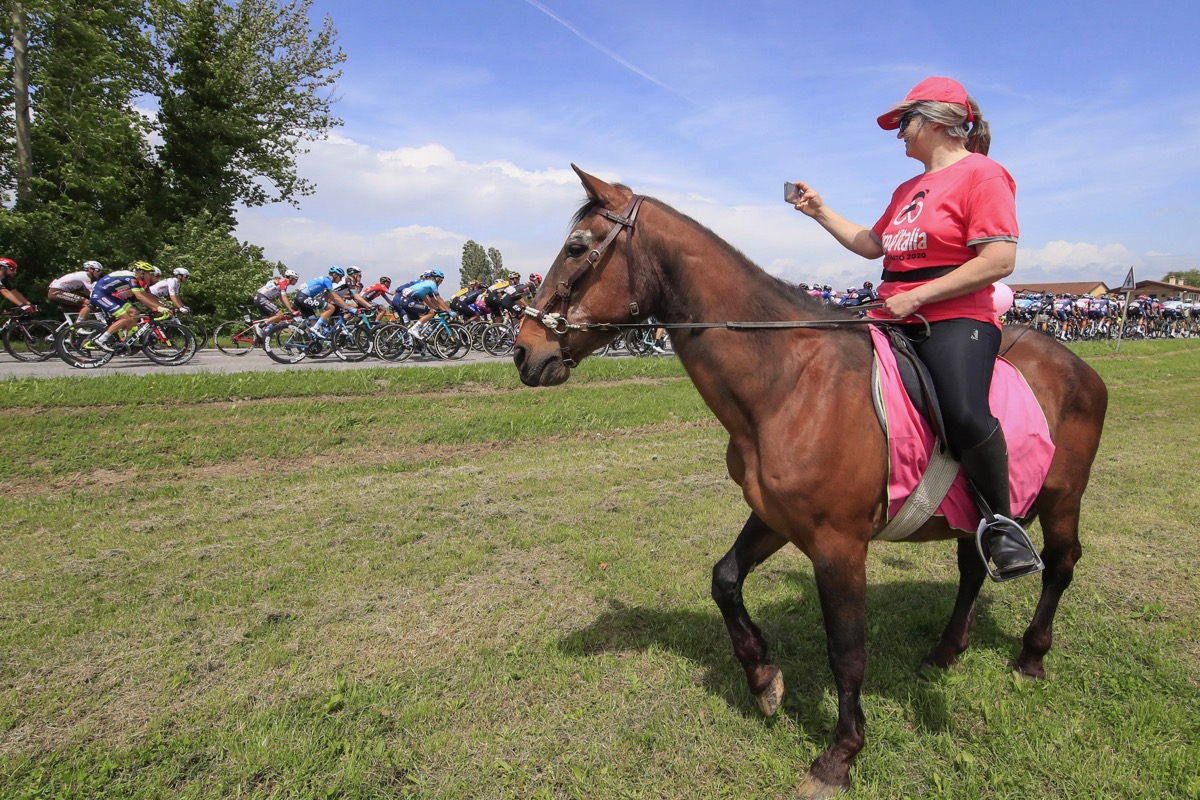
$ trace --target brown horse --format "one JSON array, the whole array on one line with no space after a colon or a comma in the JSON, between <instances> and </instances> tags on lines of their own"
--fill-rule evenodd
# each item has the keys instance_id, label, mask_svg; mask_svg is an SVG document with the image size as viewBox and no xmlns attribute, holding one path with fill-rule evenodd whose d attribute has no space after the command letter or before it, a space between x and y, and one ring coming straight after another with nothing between
<instances>
[{"instance_id":1,"label":"brown horse","mask_svg":"<svg viewBox=\"0 0 1200 800\"><path fill-rule=\"evenodd\" d=\"M713 568L712 590L753 694L767 716L778 708L783 690L782 672L769 659L766 641L744 607L741 590L748 572L790 541L812 560L827 636L829 659L838 691L838 718L833 743L810 767L800 790L803 797L827 797L850 785L850 766L864 744L865 726L859 697L865 669L865 563L869 544L886 523L887 445L874 413L869 386L873 350L866 329L855 325L737 329L705 326L698 323L785 321L838 322L852 317L767 274L709 230L662 203L576 170L588 195L517 339L514 358L524 384L549 387L566 381L576 361L617 335L601 323L632 324L652 315L670 327L673 347L699 393L728 432L727 467L752 511L731 549ZM1005 357L1021 371L1039 401L1057 449L1030 518L1039 517L1044 538L1042 592L1015 666L1026 676L1044 678L1043 658L1051 648L1053 618L1081 553L1078 532L1080 504L1098 446L1107 405L1107 387L1088 365L1049 337L1004 330ZM926 658L926 665L948 669L966 648L985 571L971 536L951 529L935 516L906 541L957 538L960 581L955 606L940 640ZM844 446L845 421L858 421L855 447Z\"/></svg>"}]
</instances>

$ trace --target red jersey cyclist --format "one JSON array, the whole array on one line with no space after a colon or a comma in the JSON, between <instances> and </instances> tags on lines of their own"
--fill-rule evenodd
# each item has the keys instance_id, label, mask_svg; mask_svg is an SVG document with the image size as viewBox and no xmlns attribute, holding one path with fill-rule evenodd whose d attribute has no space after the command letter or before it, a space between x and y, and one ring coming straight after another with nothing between
<instances>
[{"instance_id":1,"label":"red jersey cyclist","mask_svg":"<svg viewBox=\"0 0 1200 800\"><path fill-rule=\"evenodd\" d=\"M38 308L30 304L20 292L16 290L10 279L18 272L18 265L14 260L7 258L0 258L0 296L17 306L25 313L34 313Z\"/></svg>"}]
</instances>

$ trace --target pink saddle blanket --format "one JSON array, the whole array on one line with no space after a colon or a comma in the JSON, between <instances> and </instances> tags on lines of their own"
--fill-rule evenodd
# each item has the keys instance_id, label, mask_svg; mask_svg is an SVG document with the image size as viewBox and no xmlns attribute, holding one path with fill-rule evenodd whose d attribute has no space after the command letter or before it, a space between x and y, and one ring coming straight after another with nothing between
<instances>
[{"instance_id":1,"label":"pink saddle blanket","mask_svg":"<svg viewBox=\"0 0 1200 800\"><path fill-rule=\"evenodd\" d=\"M991 411L1001 421L1009 451L1011 509L1017 518L1027 515L1041 489L1055 450L1044 414L1023 376L1012 364L1001 358L996 362L990 394ZM889 444L888 519L893 518L918 484L930 461L935 441L930 426L911 403L901 382L897 365L887 335L874 326L870 326L878 369L878 390L885 417L884 425ZM981 516L969 492L961 469L936 512L953 528L974 533Z\"/></svg>"}]
</instances>

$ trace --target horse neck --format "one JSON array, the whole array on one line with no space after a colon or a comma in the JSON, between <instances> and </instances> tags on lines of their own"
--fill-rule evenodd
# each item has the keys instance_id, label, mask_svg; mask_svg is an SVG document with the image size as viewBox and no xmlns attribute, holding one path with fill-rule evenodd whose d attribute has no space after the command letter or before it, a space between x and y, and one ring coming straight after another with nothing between
<instances>
[{"instance_id":1,"label":"horse neck","mask_svg":"<svg viewBox=\"0 0 1200 800\"><path fill-rule=\"evenodd\" d=\"M828 332L817 329L742 331L719 329L672 330L672 346L703 398L731 434L752 431L761 416L771 414L786 400L805 402L802 395L826 391L847 362L841 352L847 348L867 353L863 337L849 331ZM659 279L657 317L664 323L802 321L826 316L821 306L795 298L781 298L779 284L713 234L656 208L655 222L660 214L666 219L644 243L644 255L656 264Z\"/></svg>"}]
</instances>

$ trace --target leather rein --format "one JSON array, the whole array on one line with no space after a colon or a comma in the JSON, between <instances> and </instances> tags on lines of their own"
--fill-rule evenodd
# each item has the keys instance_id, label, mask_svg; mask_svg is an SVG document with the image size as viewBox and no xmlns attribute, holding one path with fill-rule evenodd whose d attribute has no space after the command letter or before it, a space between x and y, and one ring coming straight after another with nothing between
<instances>
[{"instance_id":1,"label":"leather rein","mask_svg":"<svg viewBox=\"0 0 1200 800\"><path fill-rule=\"evenodd\" d=\"M647 323L569 322L566 315L569 308L572 288L585 274L598 265L610 247L625 229L629 229L630 249L638 213L645 198L635 194L620 215L605 208L597 213L615 224L601 243L590 251L584 262L566 279L558 282L553 295L543 310L539 310L527 305L523 313L524 318L536 319L557 336L564 366L575 367L579 363L572 357L566 338L570 331L607 330L619 330L646 327ZM763 330L809 328L816 329L830 329L849 325L898 324L892 320L862 319L742 322L653 323L655 327L671 330L722 329L736 330ZM641 314L637 302L630 304L630 313L635 317ZM913 315L925 325L927 337L929 333L929 323L921 315ZM881 307L882 303L864 305L859 308ZM554 310L560 306L564 309L560 313Z\"/></svg>"}]
</instances>

